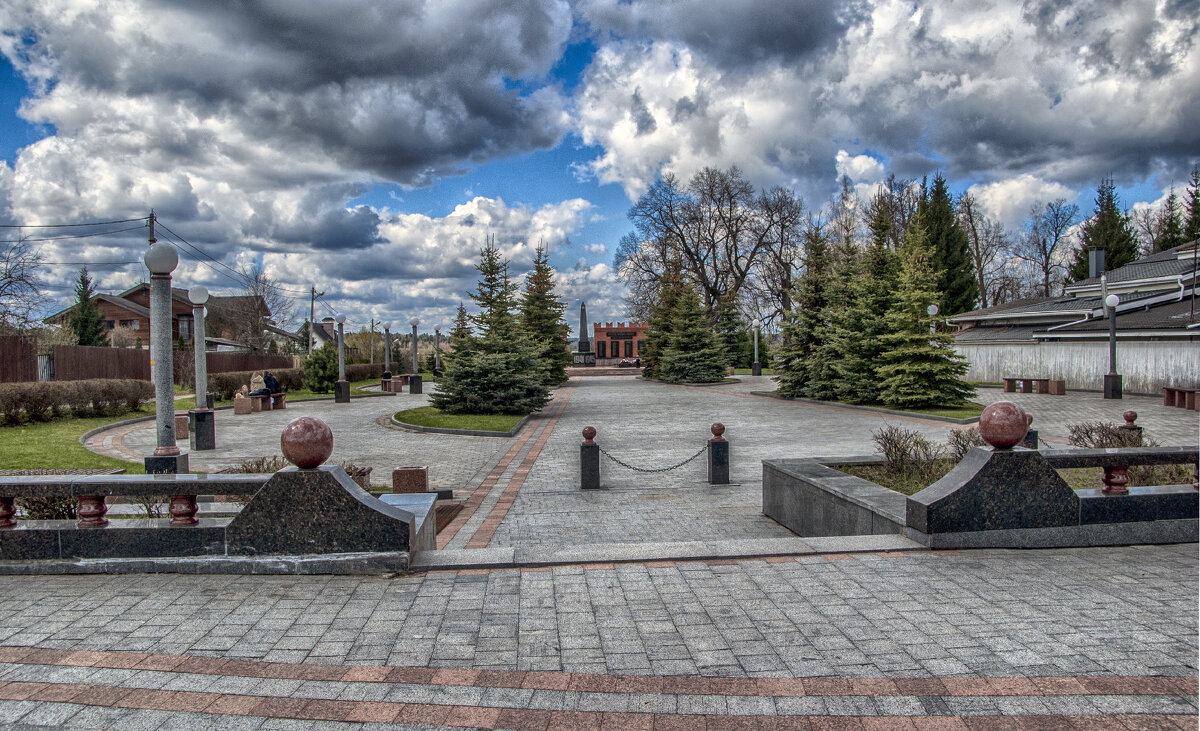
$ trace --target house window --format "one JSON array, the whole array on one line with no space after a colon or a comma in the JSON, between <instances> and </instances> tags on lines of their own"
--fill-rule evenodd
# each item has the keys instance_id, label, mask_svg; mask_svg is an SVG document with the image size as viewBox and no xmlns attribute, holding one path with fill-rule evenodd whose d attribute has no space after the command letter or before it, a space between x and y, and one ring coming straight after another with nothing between
<instances>
[{"instance_id":1,"label":"house window","mask_svg":"<svg viewBox=\"0 0 1200 731\"><path fill-rule=\"evenodd\" d=\"M597 341L596 346L597 350L596 355L597 358L602 359L606 358L606 341Z\"/></svg>"},{"instance_id":2,"label":"house window","mask_svg":"<svg viewBox=\"0 0 1200 731\"><path fill-rule=\"evenodd\" d=\"M624 344L625 357L629 358L633 357L633 341L627 340Z\"/></svg>"},{"instance_id":3,"label":"house window","mask_svg":"<svg viewBox=\"0 0 1200 731\"><path fill-rule=\"evenodd\" d=\"M179 336L185 340L191 338L191 326L192 322L191 319L184 318L180 318L178 322L179 332Z\"/></svg>"},{"instance_id":4,"label":"house window","mask_svg":"<svg viewBox=\"0 0 1200 731\"><path fill-rule=\"evenodd\" d=\"M115 325L115 321L113 320L106 320L105 323L105 327L110 330L114 329Z\"/></svg>"}]
</instances>

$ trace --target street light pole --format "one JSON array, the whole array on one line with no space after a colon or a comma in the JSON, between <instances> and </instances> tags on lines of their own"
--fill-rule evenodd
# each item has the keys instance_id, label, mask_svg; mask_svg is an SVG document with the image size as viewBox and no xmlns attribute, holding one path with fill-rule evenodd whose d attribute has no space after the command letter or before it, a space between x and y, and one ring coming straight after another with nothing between
<instances>
[{"instance_id":1,"label":"street light pole","mask_svg":"<svg viewBox=\"0 0 1200 731\"><path fill-rule=\"evenodd\" d=\"M440 375L441 368L440 349L440 325L435 326L435 352L434 354L435 358L434 369L435 371L434 375L436 376Z\"/></svg>"},{"instance_id":2,"label":"street light pole","mask_svg":"<svg viewBox=\"0 0 1200 731\"><path fill-rule=\"evenodd\" d=\"M187 454L182 454L176 443L175 428L172 350L171 274L179 263L178 253L169 243L155 243L151 245L144 256L144 262L150 273L150 308L152 377L155 385L156 423L156 447L152 455L145 458L146 473L188 473Z\"/></svg>"},{"instance_id":3,"label":"street light pole","mask_svg":"<svg viewBox=\"0 0 1200 731\"><path fill-rule=\"evenodd\" d=\"M419 319L415 317L410 320L412 328L412 356L413 372L410 378L410 394L418 394L423 393L422 382L418 360L418 341L417 343Z\"/></svg>"},{"instance_id":4,"label":"street light pole","mask_svg":"<svg viewBox=\"0 0 1200 731\"><path fill-rule=\"evenodd\" d=\"M193 451L215 450L215 413L208 407L207 384L205 321L205 305L210 295L204 286L194 286L188 292L193 311L195 378L195 409L189 412L190 424L190 446Z\"/></svg>"},{"instance_id":5,"label":"street light pole","mask_svg":"<svg viewBox=\"0 0 1200 731\"><path fill-rule=\"evenodd\" d=\"M1116 364L1116 324L1115 320L1116 308L1120 302L1119 296L1115 294L1105 296L1106 315L1109 321L1109 371L1103 378L1103 399L1121 399L1123 394L1122 376L1117 373Z\"/></svg>"},{"instance_id":6,"label":"street light pole","mask_svg":"<svg viewBox=\"0 0 1200 731\"><path fill-rule=\"evenodd\" d=\"M752 364L752 376L761 376L761 365L759 361L759 351L758 344L759 332L761 325L761 321L757 318L753 321L754 331L754 360Z\"/></svg>"},{"instance_id":7,"label":"street light pole","mask_svg":"<svg viewBox=\"0 0 1200 731\"><path fill-rule=\"evenodd\" d=\"M390 322L384 322L382 325L384 332L384 353L385 365L383 379L390 379L391 375L390 370L390 351L391 347L390 332Z\"/></svg>"},{"instance_id":8,"label":"street light pole","mask_svg":"<svg viewBox=\"0 0 1200 731\"><path fill-rule=\"evenodd\" d=\"M927 315L931 318L930 327L931 336L936 334L936 328L935 323L932 319L938 314L939 308L937 304L930 304L927 308Z\"/></svg>"},{"instance_id":9,"label":"street light pole","mask_svg":"<svg viewBox=\"0 0 1200 731\"><path fill-rule=\"evenodd\" d=\"M338 380L335 384L335 403L350 403L350 389L345 374L344 341L344 324L346 319L346 315L338 313L335 318L337 325L338 349L338 365L339 373Z\"/></svg>"}]
</instances>

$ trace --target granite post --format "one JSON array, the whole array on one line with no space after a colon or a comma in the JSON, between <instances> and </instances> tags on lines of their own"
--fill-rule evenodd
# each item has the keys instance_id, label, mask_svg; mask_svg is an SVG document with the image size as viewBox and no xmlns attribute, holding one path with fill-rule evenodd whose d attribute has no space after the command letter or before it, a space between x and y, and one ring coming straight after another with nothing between
<instances>
[{"instance_id":1,"label":"granite post","mask_svg":"<svg viewBox=\"0 0 1200 731\"><path fill-rule=\"evenodd\" d=\"M182 453L176 444L172 356L173 352L171 297L171 274L178 264L178 253L169 243L155 243L151 229L151 245L144 256L144 262L151 275L150 286L151 362L156 404L156 447L152 455L144 458L146 473L176 473L189 471L187 455Z\"/></svg>"},{"instance_id":2,"label":"granite post","mask_svg":"<svg viewBox=\"0 0 1200 731\"><path fill-rule=\"evenodd\" d=\"M708 443L708 484L729 484L730 480L729 473L730 459L729 443L723 436L725 429L724 425L718 422L711 425L710 430L713 436Z\"/></svg>"},{"instance_id":3,"label":"granite post","mask_svg":"<svg viewBox=\"0 0 1200 731\"><path fill-rule=\"evenodd\" d=\"M758 341L761 324L760 320L755 319L753 324L754 326L754 360L752 364L752 376L761 376L761 365L759 361L759 350Z\"/></svg>"},{"instance_id":4,"label":"granite post","mask_svg":"<svg viewBox=\"0 0 1200 731\"><path fill-rule=\"evenodd\" d=\"M580 446L581 484L581 489L598 489L600 485L599 445L593 440L597 433L595 428L587 425L582 432L584 439Z\"/></svg>"},{"instance_id":5,"label":"granite post","mask_svg":"<svg viewBox=\"0 0 1200 731\"><path fill-rule=\"evenodd\" d=\"M419 320L414 317L410 322L412 329L412 359L413 367L409 382L409 390L410 394L419 394L423 393L422 377L420 373L418 346L418 332Z\"/></svg>"},{"instance_id":6,"label":"granite post","mask_svg":"<svg viewBox=\"0 0 1200 731\"><path fill-rule=\"evenodd\" d=\"M338 379L335 385L335 403L350 403L350 387L345 374L344 341L344 324L346 319L345 315L339 313L335 318L337 325L338 363Z\"/></svg>"},{"instance_id":7,"label":"granite post","mask_svg":"<svg viewBox=\"0 0 1200 731\"><path fill-rule=\"evenodd\" d=\"M210 295L204 286L196 286L189 289L189 299L193 306L194 350L195 372L195 408L189 412L190 426L190 448L194 451L215 450L215 415L208 402L207 385L205 318L205 305Z\"/></svg>"}]
</instances>

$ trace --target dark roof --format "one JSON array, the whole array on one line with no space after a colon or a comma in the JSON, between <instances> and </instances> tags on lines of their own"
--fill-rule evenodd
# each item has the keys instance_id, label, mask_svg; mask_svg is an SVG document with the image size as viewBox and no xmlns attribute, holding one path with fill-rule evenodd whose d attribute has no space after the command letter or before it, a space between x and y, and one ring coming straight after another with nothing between
<instances>
[{"instance_id":1,"label":"dark roof","mask_svg":"<svg viewBox=\"0 0 1200 731\"><path fill-rule=\"evenodd\" d=\"M1191 273L1196 265L1191 257L1180 259L1178 255L1197 248L1200 244L1198 240L1159 253L1148 255L1117 269L1106 272L1107 281L1111 284L1136 280L1178 276ZM1100 285L1100 277L1094 277L1067 285L1071 288Z\"/></svg>"},{"instance_id":2,"label":"dark roof","mask_svg":"<svg viewBox=\"0 0 1200 731\"><path fill-rule=\"evenodd\" d=\"M975 327L955 334L955 342L964 343L1015 340L1034 340L1034 333L1043 331L1046 327L1042 326L1026 325L1028 326L1009 326Z\"/></svg>"},{"instance_id":3,"label":"dark roof","mask_svg":"<svg viewBox=\"0 0 1200 731\"><path fill-rule=\"evenodd\" d=\"M1200 321L1200 295L1195 304L1196 317L1192 317L1193 305L1190 297L1150 307L1120 312L1116 317L1117 330L1124 332L1139 330L1181 330L1192 324ZM1108 320L1103 318L1097 318L1080 323L1058 328L1048 333L1097 332L1108 332ZM1200 337L1200 328L1196 328L1196 334Z\"/></svg>"}]
</instances>

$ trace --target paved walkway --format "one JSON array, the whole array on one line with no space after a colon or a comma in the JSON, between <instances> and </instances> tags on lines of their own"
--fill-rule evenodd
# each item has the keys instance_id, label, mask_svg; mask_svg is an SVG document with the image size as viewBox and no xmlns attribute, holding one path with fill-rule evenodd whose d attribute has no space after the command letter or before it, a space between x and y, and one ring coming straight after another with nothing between
<instances>
[{"instance_id":1,"label":"paved walkway","mask_svg":"<svg viewBox=\"0 0 1200 731\"><path fill-rule=\"evenodd\" d=\"M590 558L551 568L460 569L387 577L160 575L0 577L0 723L8 727L211 728L792 729L859 728L1197 728L1197 553L1195 544L1092 549L832 553L695 561L647 560L613 565ZM216 469L242 458L278 454L278 434L290 419L309 413L328 422L335 433L335 459L373 466L375 483L386 484L393 466L427 465L432 486L453 488L469 505L438 541L450 548L575 546L599 542L651 543L773 538L790 534L761 515L761 458L870 453L870 431L892 422L944 441L948 423L753 396L750 391L771 388L768 378L706 388L672 387L624 378L585 378L559 388L551 405L513 439L416 434L387 427L388 414L426 401L411 395L356 399L349 406L315 401L242 418L218 412L218 451L191 454L192 465ZM1162 407L1155 398L1105 402L1095 393L1055 397L982 391L980 399L1011 398L1027 406L1043 436L1062 444L1069 423L1091 419L1119 421L1121 411L1133 407L1149 433L1168 445L1196 442L1196 413ZM603 448L634 466L659 467L686 459L703 446L712 421L724 422L732 446L733 486L708 486L701 459L672 472L643 475L604 461L600 491L578 490L578 445L583 425L595 425ZM97 434L91 448L138 459L153 447L153 422Z\"/></svg>"}]
</instances>

